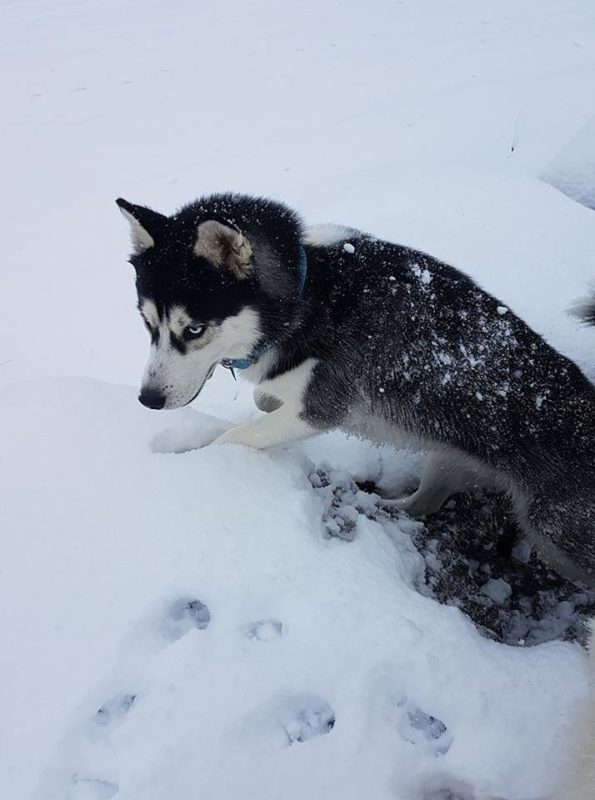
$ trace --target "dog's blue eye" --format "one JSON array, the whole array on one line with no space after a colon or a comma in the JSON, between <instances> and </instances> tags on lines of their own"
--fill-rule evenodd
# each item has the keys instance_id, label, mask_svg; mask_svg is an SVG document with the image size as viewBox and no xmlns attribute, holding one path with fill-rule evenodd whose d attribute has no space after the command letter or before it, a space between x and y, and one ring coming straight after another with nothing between
<instances>
[{"instance_id":1,"label":"dog's blue eye","mask_svg":"<svg viewBox=\"0 0 595 800\"><path fill-rule=\"evenodd\" d=\"M187 340L199 338L205 332L207 325L202 325L200 326L187 326L184 330L184 338Z\"/></svg>"}]
</instances>

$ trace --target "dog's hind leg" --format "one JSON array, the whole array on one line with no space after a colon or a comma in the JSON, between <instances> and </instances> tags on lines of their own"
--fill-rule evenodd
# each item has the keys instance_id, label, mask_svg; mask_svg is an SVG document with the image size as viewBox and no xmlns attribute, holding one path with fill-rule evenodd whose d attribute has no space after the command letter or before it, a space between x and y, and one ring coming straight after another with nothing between
<instances>
[{"instance_id":1,"label":"dog's hind leg","mask_svg":"<svg viewBox=\"0 0 595 800\"><path fill-rule=\"evenodd\" d=\"M455 450L447 449L441 449L430 453L423 468L420 485L412 495L403 498L384 500L383 505L390 507L402 509L414 517L426 516L439 510L443 504L451 495L485 485L490 482L485 469L473 459Z\"/></svg>"},{"instance_id":2,"label":"dog's hind leg","mask_svg":"<svg viewBox=\"0 0 595 800\"><path fill-rule=\"evenodd\" d=\"M526 508L522 508L519 518L527 527L542 559L549 566L568 580L581 582L595 588L595 500L590 495L577 493L573 498L569 491L560 496L560 492L544 487L539 493L535 492L526 500Z\"/></svg>"}]
</instances>

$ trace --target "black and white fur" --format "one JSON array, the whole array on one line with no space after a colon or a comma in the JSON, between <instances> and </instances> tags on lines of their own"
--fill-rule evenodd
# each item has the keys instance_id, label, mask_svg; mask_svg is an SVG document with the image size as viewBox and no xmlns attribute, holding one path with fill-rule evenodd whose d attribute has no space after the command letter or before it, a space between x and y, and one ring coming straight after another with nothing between
<instances>
[{"instance_id":1,"label":"black and white fur","mask_svg":"<svg viewBox=\"0 0 595 800\"><path fill-rule=\"evenodd\" d=\"M520 522L526 530L539 535L551 557L566 553L580 577L587 579L595 570L595 389L575 364L557 352L510 310L456 269L424 253L347 228L328 226L304 230L300 218L289 208L270 200L227 194L202 198L168 217L120 199L119 206L131 224L139 308L151 335L151 351L139 400L152 408L172 408L191 403L222 359L244 358L261 345L269 348L243 375L257 385L256 404L271 413L233 428L215 440L264 449L337 427L381 443L414 443L431 452L417 492L390 502L416 515L432 513L454 492L488 481L511 493ZM303 246L307 259L307 279L300 292L299 265Z\"/></svg>"}]
</instances>

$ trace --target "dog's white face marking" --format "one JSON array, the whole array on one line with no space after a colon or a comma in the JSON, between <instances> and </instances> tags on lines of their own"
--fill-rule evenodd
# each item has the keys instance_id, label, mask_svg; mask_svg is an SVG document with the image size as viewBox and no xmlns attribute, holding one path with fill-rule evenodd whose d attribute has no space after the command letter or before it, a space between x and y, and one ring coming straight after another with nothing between
<instances>
[{"instance_id":1,"label":"dog's white face marking","mask_svg":"<svg viewBox=\"0 0 595 800\"><path fill-rule=\"evenodd\" d=\"M143 300L139 306L141 314L151 331L152 341L149 358L142 380L141 392L157 393L165 398L163 408L170 409L184 406L194 399L221 360L228 358L244 358L249 354L261 337L258 313L254 309L244 308L237 315L226 318L220 324L204 320L194 320L183 306L172 307L160 318L155 304L149 300ZM194 338L187 338L190 330L200 334Z\"/></svg>"},{"instance_id":2,"label":"dog's white face marking","mask_svg":"<svg viewBox=\"0 0 595 800\"><path fill-rule=\"evenodd\" d=\"M139 306L140 312L146 323L152 328L158 328L160 323L159 316L155 304L149 300L143 300Z\"/></svg>"}]
</instances>

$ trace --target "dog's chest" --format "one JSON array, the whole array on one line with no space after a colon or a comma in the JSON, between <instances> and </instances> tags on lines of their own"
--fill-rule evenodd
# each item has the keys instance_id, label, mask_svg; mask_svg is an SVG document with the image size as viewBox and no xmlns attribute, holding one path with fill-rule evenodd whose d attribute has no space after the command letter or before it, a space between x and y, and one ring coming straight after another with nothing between
<instances>
[{"instance_id":1,"label":"dog's chest","mask_svg":"<svg viewBox=\"0 0 595 800\"><path fill-rule=\"evenodd\" d=\"M319 360L312 358L307 359L295 368L282 373L271 379L265 379L271 365L272 355L266 354L258 362L244 372L246 378L251 382L258 385L260 390L277 398L284 403L289 404L298 409L302 406L306 390L310 383L313 369Z\"/></svg>"}]
</instances>

